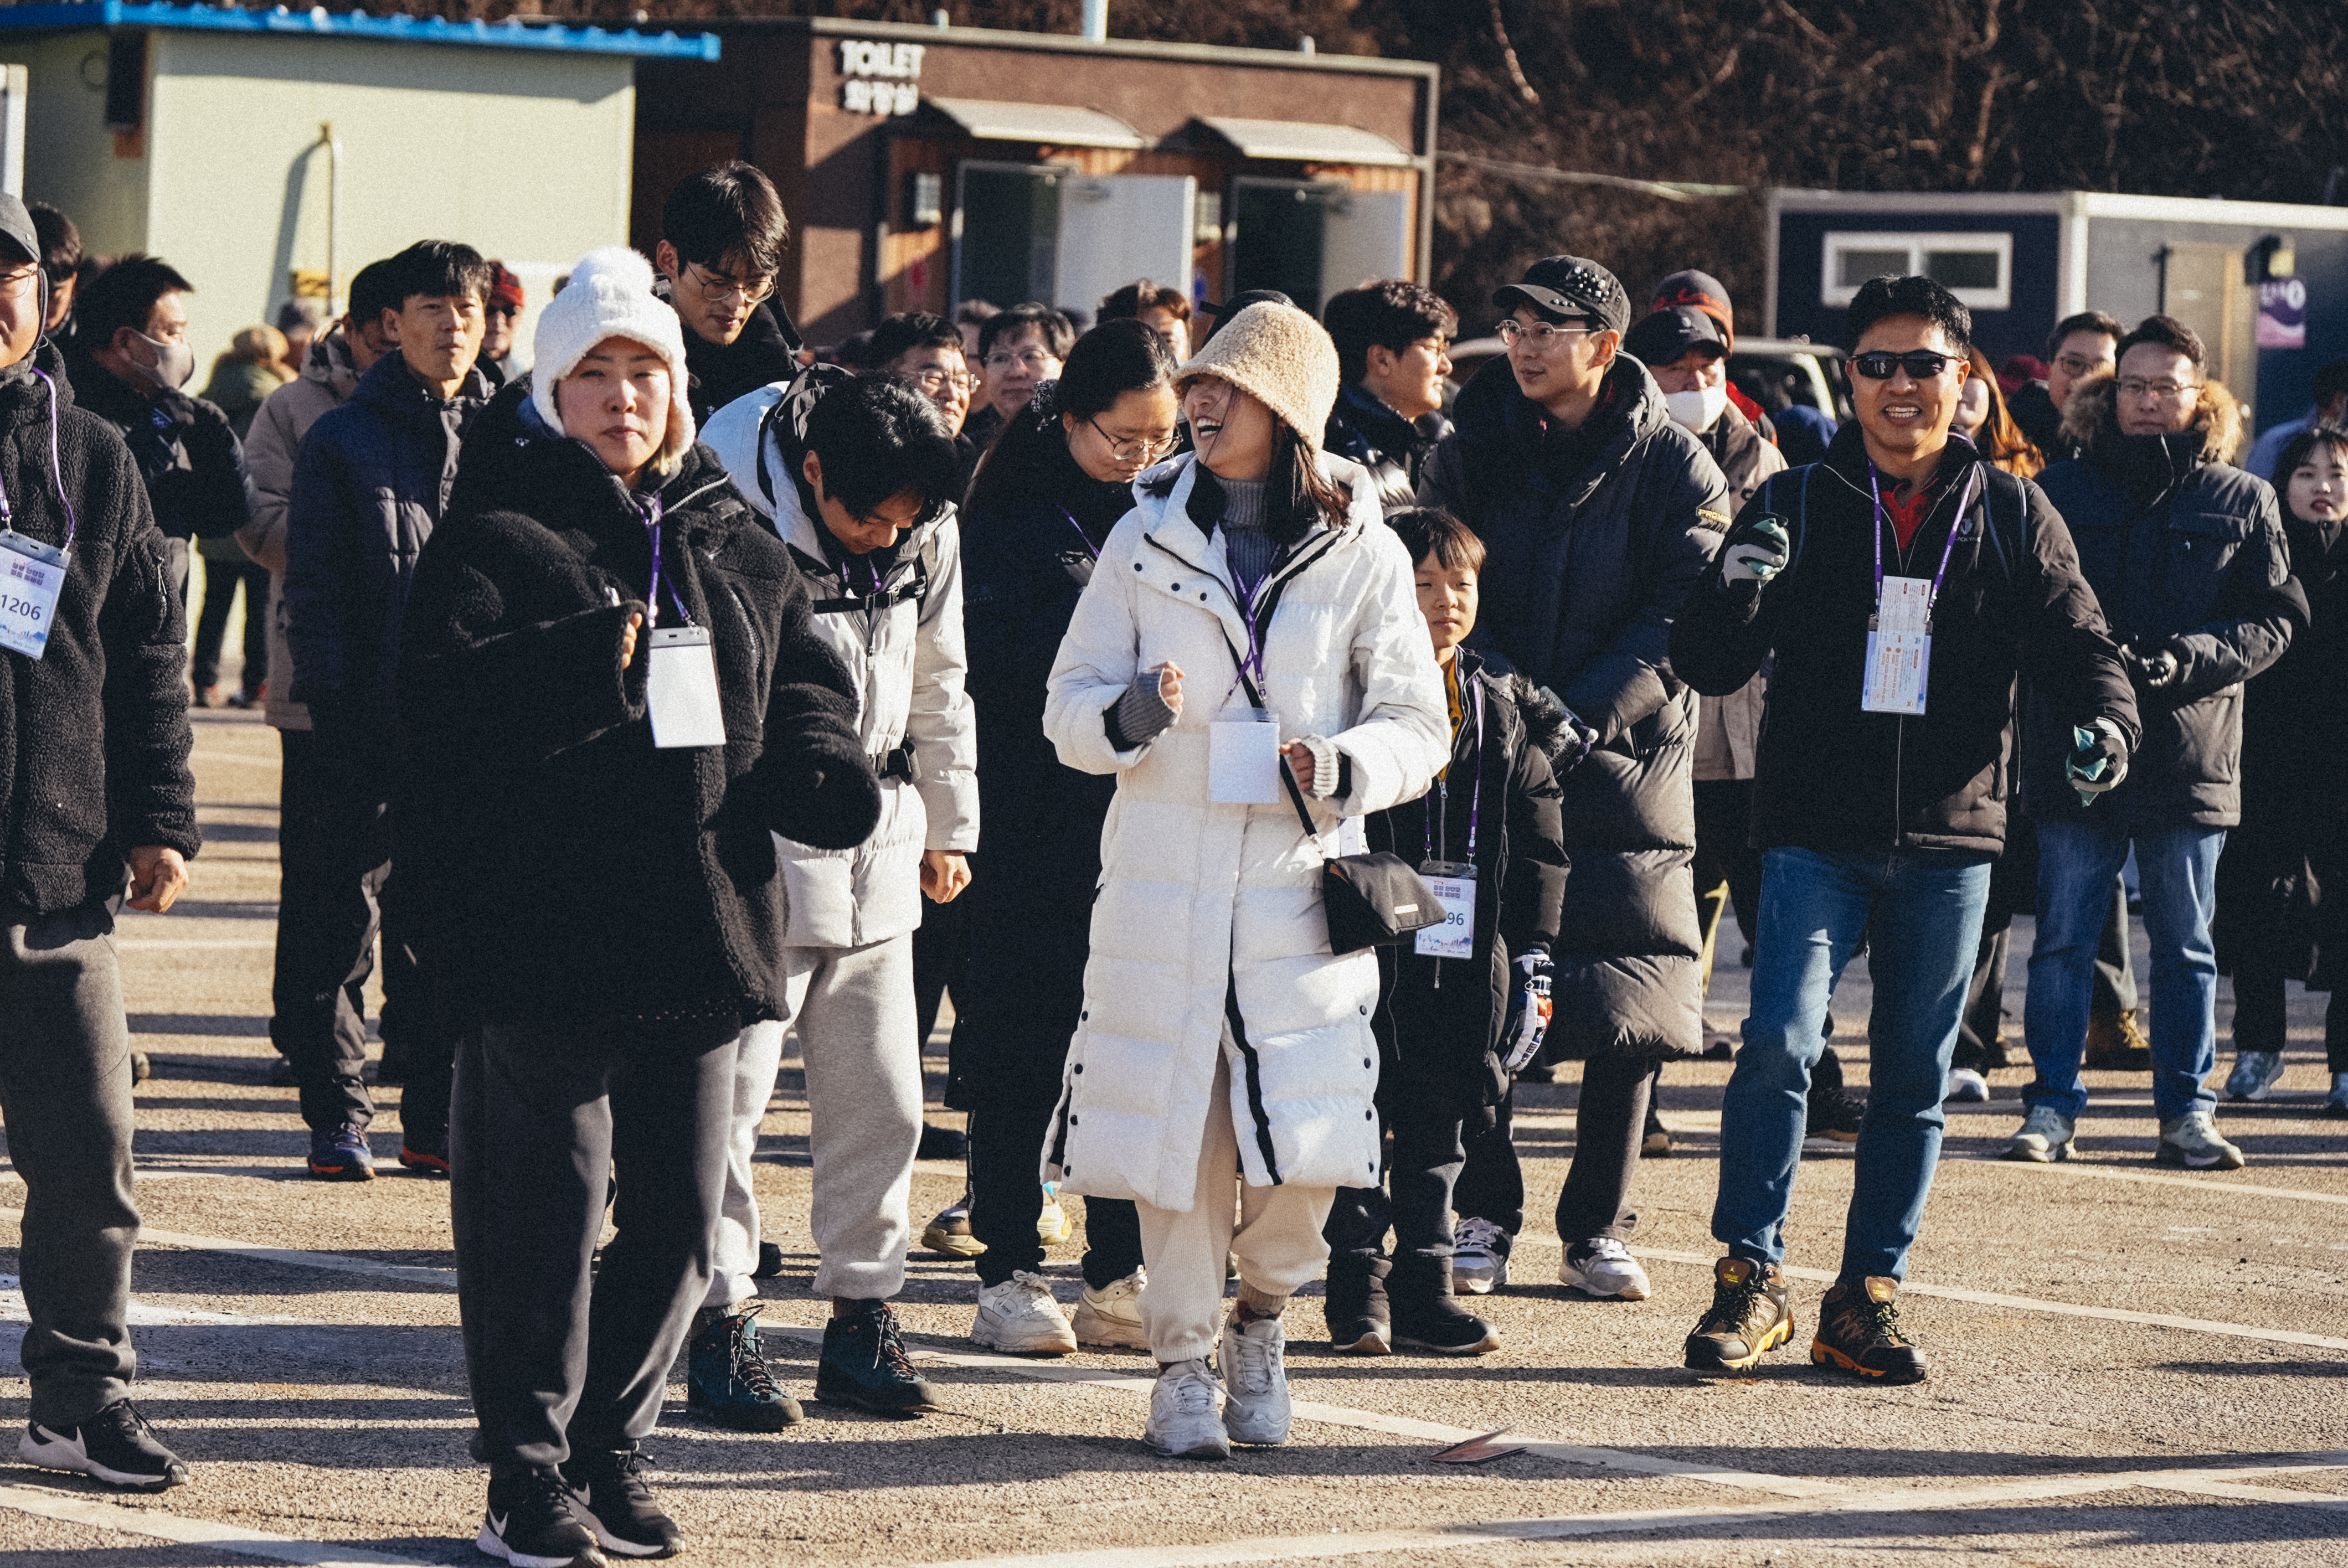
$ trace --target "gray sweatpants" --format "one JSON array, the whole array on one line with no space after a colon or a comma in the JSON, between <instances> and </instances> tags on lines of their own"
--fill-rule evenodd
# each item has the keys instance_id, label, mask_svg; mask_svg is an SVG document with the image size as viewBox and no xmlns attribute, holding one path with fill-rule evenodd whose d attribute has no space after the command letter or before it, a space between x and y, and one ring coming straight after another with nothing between
<instances>
[{"instance_id":1,"label":"gray sweatpants","mask_svg":"<svg viewBox=\"0 0 2348 1568\"><path fill-rule=\"evenodd\" d=\"M861 948L795 948L784 951L789 1023L765 1021L744 1030L736 1044L733 1114L709 1306L729 1307L757 1296L752 1277L762 1232L750 1177L759 1127L774 1092L786 1032L796 1032L803 1060L810 1112L813 1173L812 1229L820 1261L813 1285L817 1295L863 1300L892 1298L902 1288L910 1228L911 1172L921 1132L923 1081L915 1014L910 933Z\"/></svg>"},{"instance_id":2,"label":"gray sweatpants","mask_svg":"<svg viewBox=\"0 0 2348 1568\"><path fill-rule=\"evenodd\" d=\"M131 1152L133 1109L129 1040L108 907L94 906L44 917L0 908L0 1122L5 1122L11 1163L27 1184L19 1270L30 1320L19 1354L30 1385L30 1418L51 1428L75 1426L129 1393L136 1365L127 1325L132 1255L140 1220L133 1201Z\"/></svg>"}]
</instances>

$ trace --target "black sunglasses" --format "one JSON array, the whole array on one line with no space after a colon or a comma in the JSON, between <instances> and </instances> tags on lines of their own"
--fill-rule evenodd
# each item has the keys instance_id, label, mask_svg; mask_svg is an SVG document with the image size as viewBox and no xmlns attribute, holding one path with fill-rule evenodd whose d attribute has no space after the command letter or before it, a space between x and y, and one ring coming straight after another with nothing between
<instances>
[{"instance_id":1,"label":"black sunglasses","mask_svg":"<svg viewBox=\"0 0 2348 1568\"><path fill-rule=\"evenodd\" d=\"M1874 352L1854 355L1848 363L1859 374L1870 380L1882 381L1890 379L1898 370L1904 369L1912 379L1921 381L1935 378L1941 374L1953 356L1930 351L1913 351L1904 354Z\"/></svg>"}]
</instances>

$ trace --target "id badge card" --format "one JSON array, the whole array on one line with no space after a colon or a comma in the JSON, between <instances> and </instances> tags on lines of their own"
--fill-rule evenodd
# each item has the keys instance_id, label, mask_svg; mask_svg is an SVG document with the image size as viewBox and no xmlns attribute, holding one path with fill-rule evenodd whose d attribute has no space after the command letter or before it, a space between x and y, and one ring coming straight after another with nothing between
<instances>
[{"instance_id":1,"label":"id badge card","mask_svg":"<svg viewBox=\"0 0 2348 1568\"><path fill-rule=\"evenodd\" d=\"M1885 577L1876 615L1870 620L1862 691L1861 711L1920 718L1925 713L1931 637L1928 628L1932 580L1920 578Z\"/></svg>"},{"instance_id":2,"label":"id badge card","mask_svg":"<svg viewBox=\"0 0 2348 1568\"><path fill-rule=\"evenodd\" d=\"M702 627L652 630L648 651L647 707L655 748L665 749L720 746L726 741L711 634Z\"/></svg>"},{"instance_id":3,"label":"id badge card","mask_svg":"<svg viewBox=\"0 0 2348 1568\"><path fill-rule=\"evenodd\" d=\"M38 660L43 656L68 566L67 553L10 529L0 529L0 647Z\"/></svg>"},{"instance_id":4,"label":"id badge card","mask_svg":"<svg viewBox=\"0 0 2348 1568\"><path fill-rule=\"evenodd\" d=\"M1465 959L1473 958L1477 867L1472 864L1428 860L1421 865L1420 876L1437 900L1445 915L1440 924L1420 929L1414 938L1417 956L1438 958Z\"/></svg>"},{"instance_id":5,"label":"id badge card","mask_svg":"<svg viewBox=\"0 0 2348 1568\"><path fill-rule=\"evenodd\" d=\"M1278 771L1282 764L1277 721L1270 712L1254 708L1226 708L1210 726L1210 801L1220 804L1275 804L1282 798Z\"/></svg>"}]
</instances>

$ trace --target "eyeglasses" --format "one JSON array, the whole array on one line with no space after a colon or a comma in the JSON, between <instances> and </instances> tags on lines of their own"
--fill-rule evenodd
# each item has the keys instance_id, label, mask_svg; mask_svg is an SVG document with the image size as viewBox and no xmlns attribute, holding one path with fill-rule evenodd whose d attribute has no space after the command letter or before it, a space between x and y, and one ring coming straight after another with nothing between
<instances>
[{"instance_id":1,"label":"eyeglasses","mask_svg":"<svg viewBox=\"0 0 2348 1568\"><path fill-rule=\"evenodd\" d=\"M989 354L983 364L988 370L1008 370L1016 365L1023 365L1031 371L1041 372L1058 361L1056 356L1043 349L1031 349L1015 354L998 352Z\"/></svg>"},{"instance_id":2,"label":"eyeglasses","mask_svg":"<svg viewBox=\"0 0 2348 1568\"><path fill-rule=\"evenodd\" d=\"M2076 379L2112 364L2109 359L2092 359L2077 354L2062 354L2054 363L2070 377Z\"/></svg>"},{"instance_id":3,"label":"eyeglasses","mask_svg":"<svg viewBox=\"0 0 2348 1568\"><path fill-rule=\"evenodd\" d=\"M0 276L0 292L14 294L23 292L34 284L40 276L40 269L36 265L15 270Z\"/></svg>"},{"instance_id":4,"label":"eyeglasses","mask_svg":"<svg viewBox=\"0 0 2348 1568\"><path fill-rule=\"evenodd\" d=\"M1924 381L1939 377L1952 362L1953 356L1921 350L1900 354L1872 352L1853 356L1848 363L1858 374L1872 381L1886 381L1903 369L1911 379Z\"/></svg>"},{"instance_id":5,"label":"eyeglasses","mask_svg":"<svg viewBox=\"0 0 2348 1568\"><path fill-rule=\"evenodd\" d=\"M909 373L907 378L922 392L933 395L949 388L967 393L974 384L974 378L966 371L948 371L934 367Z\"/></svg>"},{"instance_id":6,"label":"eyeglasses","mask_svg":"<svg viewBox=\"0 0 2348 1568\"><path fill-rule=\"evenodd\" d=\"M771 275L746 281L717 272L699 263L688 263L687 272L701 274L695 280L696 288L709 301L719 303L736 299L753 306L773 296L777 284L777 279Z\"/></svg>"},{"instance_id":7,"label":"eyeglasses","mask_svg":"<svg viewBox=\"0 0 2348 1568\"><path fill-rule=\"evenodd\" d=\"M1147 462L1172 449L1179 443L1179 434L1171 433L1162 439L1155 440L1138 436L1121 442L1100 427L1094 417L1088 415L1085 421L1107 445L1113 456L1120 462Z\"/></svg>"},{"instance_id":8,"label":"eyeglasses","mask_svg":"<svg viewBox=\"0 0 2348 1568\"><path fill-rule=\"evenodd\" d=\"M2199 384L2179 384L2169 380L2148 381L2137 378L2125 378L2116 383L2119 395L2124 397L2134 398L2150 397L2157 402L2171 403L2178 401L2184 394L2197 390Z\"/></svg>"},{"instance_id":9,"label":"eyeglasses","mask_svg":"<svg viewBox=\"0 0 2348 1568\"><path fill-rule=\"evenodd\" d=\"M1556 325L1544 323L1528 326L1513 318L1507 318L1497 323L1496 333L1505 345L1512 346L1521 339L1529 339L1536 348L1545 350L1570 337L1588 335L1600 329L1588 323L1570 325Z\"/></svg>"}]
</instances>

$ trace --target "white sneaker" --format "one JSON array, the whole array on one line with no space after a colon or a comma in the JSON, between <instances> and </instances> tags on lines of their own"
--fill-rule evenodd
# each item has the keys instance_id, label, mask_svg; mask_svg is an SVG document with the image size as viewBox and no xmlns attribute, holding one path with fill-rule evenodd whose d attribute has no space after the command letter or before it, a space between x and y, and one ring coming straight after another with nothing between
<instances>
[{"instance_id":1,"label":"white sneaker","mask_svg":"<svg viewBox=\"0 0 2348 1568\"><path fill-rule=\"evenodd\" d=\"M1568 1286L1578 1287L1593 1297L1644 1300L1650 1296L1650 1282L1643 1269L1620 1240L1601 1237L1569 1245L1560 1270L1560 1280Z\"/></svg>"},{"instance_id":2,"label":"white sneaker","mask_svg":"<svg viewBox=\"0 0 2348 1568\"><path fill-rule=\"evenodd\" d=\"M1943 1100L1950 1102L1987 1102L1991 1097L1989 1084L1982 1073L1972 1069L1956 1068L1950 1071Z\"/></svg>"},{"instance_id":3,"label":"white sneaker","mask_svg":"<svg viewBox=\"0 0 2348 1568\"><path fill-rule=\"evenodd\" d=\"M1150 1413L1145 1425L1144 1440L1159 1453L1177 1458L1223 1459L1230 1456L1231 1440L1216 1407L1220 1384L1204 1361L1196 1358L1162 1367L1152 1392Z\"/></svg>"},{"instance_id":4,"label":"white sneaker","mask_svg":"<svg viewBox=\"0 0 2348 1568\"><path fill-rule=\"evenodd\" d=\"M2240 1150L2219 1134L2209 1110L2198 1107L2163 1124L2156 1154L2157 1163L2195 1169L2241 1169L2247 1163Z\"/></svg>"},{"instance_id":5,"label":"white sneaker","mask_svg":"<svg viewBox=\"0 0 2348 1568\"><path fill-rule=\"evenodd\" d=\"M1284 1329L1279 1317L1241 1322L1235 1312L1226 1324L1218 1348L1218 1367L1227 1390L1223 1426L1231 1442L1262 1446L1279 1445L1287 1441L1292 1419L1291 1402L1284 1368Z\"/></svg>"},{"instance_id":6,"label":"white sneaker","mask_svg":"<svg viewBox=\"0 0 2348 1568\"><path fill-rule=\"evenodd\" d=\"M1489 1294L1508 1283L1508 1235L1496 1223L1479 1218L1461 1220L1456 1228L1453 1275L1455 1294Z\"/></svg>"},{"instance_id":7,"label":"white sneaker","mask_svg":"<svg viewBox=\"0 0 2348 1568\"><path fill-rule=\"evenodd\" d=\"M1039 1237L1046 1246L1066 1243L1072 1234L1073 1226L1059 1200L1055 1184L1046 1184L1043 1190L1043 1200L1037 1225Z\"/></svg>"},{"instance_id":8,"label":"white sneaker","mask_svg":"<svg viewBox=\"0 0 2348 1568\"><path fill-rule=\"evenodd\" d=\"M1077 1340L1045 1278L1032 1272L1020 1270L1004 1284L980 1288L977 1315L971 1338L980 1345L1007 1353L1054 1356L1066 1355L1077 1349Z\"/></svg>"},{"instance_id":9,"label":"white sneaker","mask_svg":"<svg viewBox=\"0 0 2348 1568\"><path fill-rule=\"evenodd\" d=\"M2052 1163L2075 1159L2075 1123L2048 1105L2032 1106L2003 1156L2005 1160L2026 1163Z\"/></svg>"},{"instance_id":10,"label":"white sneaker","mask_svg":"<svg viewBox=\"0 0 2348 1568\"><path fill-rule=\"evenodd\" d=\"M2236 1065L2226 1081L2225 1090L2229 1098L2238 1102L2255 1102L2266 1099L2285 1069L2281 1051L2238 1051Z\"/></svg>"},{"instance_id":11,"label":"white sneaker","mask_svg":"<svg viewBox=\"0 0 2348 1568\"><path fill-rule=\"evenodd\" d=\"M1138 1304L1147 1273L1140 1269L1097 1290L1087 1285L1083 1288L1074 1317L1074 1331L1078 1344L1147 1350L1149 1347Z\"/></svg>"}]
</instances>

